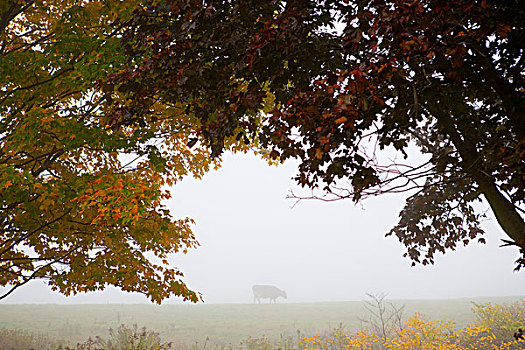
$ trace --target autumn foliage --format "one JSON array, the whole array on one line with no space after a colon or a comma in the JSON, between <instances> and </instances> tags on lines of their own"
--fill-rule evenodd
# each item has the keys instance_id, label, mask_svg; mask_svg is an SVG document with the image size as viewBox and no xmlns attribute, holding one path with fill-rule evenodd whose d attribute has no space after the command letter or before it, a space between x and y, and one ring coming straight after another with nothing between
<instances>
[{"instance_id":1,"label":"autumn foliage","mask_svg":"<svg viewBox=\"0 0 525 350\"><path fill-rule=\"evenodd\" d=\"M173 294L196 302L199 297L182 282L180 271L169 265L168 255L197 246L189 218L175 218L162 204L170 195L167 188L189 174L198 177L218 163L223 150L245 151L253 147L273 160L299 159L298 184L321 190L326 198L358 200L383 193L410 192L397 225L389 232L407 247L405 255L415 263L432 264L437 254L474 241L484 242L480 225L483 215L474 204L485 198L508 239L504 243L518 248L522 254L515 267L525 266L524 178L525 136L524 57L525 12L520 0L501 1L481 0L304 1L132 0L7 0L0 3L0 286L11 286L10 292L33 279L47 279L52 287L66 294L103 289L108 283L127 291L143 292L156 303ZM414 146L421 155L420 162L381 161L380 150L388 149L406 158Z\"/></svg>"},{"instance_id":2,"label":"autumn foliage","mask_svg":"<svg viewBox=\"0 0 525 350\"><path fill-rule=\"evenodd\" d=\"M231 137L268 148L271 158L283 160L294 158L300 161L296 180L303 186L320 190L324 200L348 199L356 200L385 193L407 192L411 194L397 224L388 234L397 237L407 248L405 255L415 263L432 264L436 255L474 241L485 242L480 224L484 216L475 204L483 199L489 204L500 226L508 236L504 243L525 251L525 223L523 218L525 135L524 57L523 52L525 13L519 0L502 2L486 0L346 1L164 1L152 1L133 13L133 19L123 32L123 43L129 63L126 72L108 77L108 91L121 90L133 101L129 104L114 104L117 125L127 125L146 120L150 114L149 104L157 99L172 104L183 104L186 112L198 119L198 130L215 156L221 154L226 140ZM407 159L415 148L421 156ZM519 258L516 267L520 268L525 261Z\"/></svg>"},{"instance_id":3,"label":"autumn foliage","mask_svg":"<svg viewBox=\"0 0 525 350\"><path fill-rule=\"evenodd\" d=\"M187 300L197 301L200 297L185 285L180 271L169 264L168 255L196 247L197 243L191 229L192 220L188 218L174 218L162 202L171 196L164 186L173 184L188 173L198 177L216 163L209 156L209 151L201 147L188 148L187 144L195 135L195 121L175 107L160 103L150 106L154 112L147 121L149 125L129 125L118 129L112 128L111 119L104 111L105 95L96 89L97 82L112 73L121 72L126 61L120 54L119 23L129 17L138 5L138 1L57 1L1 1L0 9L0 164L0 286L10 286L3 298L18 287L34 279L46 279L52 288L66 294L103 289L107 285L115 285L123 290L144 293L153 301L158 302L171 295L177 295Z\"/></svg>"},{"instance_id":4,"label":"autumn foliage","mask_svg":"<svg viewBox=\"0 0 525 350\"><path fill-rule=\"evenodd\" d=\"M515 340L512 335L518 329L517 325L525 323L524 305L523 302L510 305L494 305L490 303L475 305L474 311L480 320L476 323L471 324L461 329L457 329L452 322L436 321L430 321L418 313L407 319L399 329L391 329L386 340L380 336L365 330L360 330L351 335L341 329L335 329L331 332L326 334L319 334L301 339L299 349L315 349L332 350L347 349L372 350L379 349L418 350L490 350L494 349L505 350L515 350L522 349L525 345L525 340Z\"/></svg>"}]
</instances>

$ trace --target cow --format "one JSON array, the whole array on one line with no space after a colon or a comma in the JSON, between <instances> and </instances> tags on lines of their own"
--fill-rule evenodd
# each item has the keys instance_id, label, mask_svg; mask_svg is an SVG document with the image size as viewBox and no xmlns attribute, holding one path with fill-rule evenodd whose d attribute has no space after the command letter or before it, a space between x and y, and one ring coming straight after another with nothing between
<instances>
[{"instance_id":1,"label":"cow","mask_svg":"<svg viewBox=\"0 0 525 350\"><path fill-rule=\"evenodd\" d=\"M273 302L275 303L277 298L280 297L287 299L287 295L285 291L281 290L274 286L270 285L254 285L252 288L254 299L254 303L257 301L259 304L261 301L261 299L269 299L269 303Z\"/></svg>"}]
</instances>

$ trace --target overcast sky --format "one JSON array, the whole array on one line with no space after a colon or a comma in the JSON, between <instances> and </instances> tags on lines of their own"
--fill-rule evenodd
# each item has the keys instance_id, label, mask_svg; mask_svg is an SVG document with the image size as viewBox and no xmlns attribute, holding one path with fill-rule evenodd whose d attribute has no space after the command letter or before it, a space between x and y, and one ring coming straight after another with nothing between
<instances>
[{"instance_id":1,"label":"overcast sky","mask_svg":"<svg viewBox=\"0 0 525 350\"><path fill-rule=\"evenodd\" d=\"M185 273L185 280L191 288L202 293L205 303L252 302L251 285L256 284L273 284L287 291L289 302L363 300L367 292L377 293L388 292L390 298L440 298L525 295L525 272L513 272L514 262L518 256L517 249L497 247L504 235L493 219L482 225L486 231L487 245L474 244L437 258L436 265L412 267L410 261L402 256L405 248L393 237L385 238L384 234L397 222L397 216L403 205L403 195L386 195L355 205L349 201L330 202L304 201L292 208L293 201L285 199L289 190L296 187L292 179L297 167L291 162L273 168L253 155L226 155L222 168L207 174L202 180L186 179L175 187L168 206L178 218L188 216L197 220L193 230L202 246L184 256L174 256L172 262ZM125 303L148 302L144 296L124 293L112 287L104 292L85 294L67 298L52 292L41 282L32 282L2 301L2 303ZM181 302L174 297L166 303Z\"/></svg>"}]
</instances>

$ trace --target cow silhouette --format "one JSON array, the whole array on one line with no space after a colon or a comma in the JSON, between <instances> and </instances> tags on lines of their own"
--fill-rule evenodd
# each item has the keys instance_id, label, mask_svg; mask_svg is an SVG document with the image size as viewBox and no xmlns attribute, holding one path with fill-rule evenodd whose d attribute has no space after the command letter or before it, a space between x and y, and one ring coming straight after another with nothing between
<instances>
[{"instance_id":1,"label":"cow silhouette","mask_svg":"<svg viewBox=\"0 0 525 350\"><path fill-rule=\"evenodd\" d=\"M270 285L254 285L252 288L254 299L254 303L257 301L259 304L261 301L261 299L269 299L269 303L276 303L276 299L279 297L282 297L287 300L287 296L286 292L274 286Z\"/></svg>"}]
</instances>

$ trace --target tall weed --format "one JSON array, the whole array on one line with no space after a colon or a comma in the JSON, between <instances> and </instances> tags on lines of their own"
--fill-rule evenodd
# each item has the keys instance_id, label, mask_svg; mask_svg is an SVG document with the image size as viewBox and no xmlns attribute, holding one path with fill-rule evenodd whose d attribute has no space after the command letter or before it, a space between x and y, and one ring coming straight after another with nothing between
<instances>
[{"instance_id":1,"label":"tall weed","mask_svg":"<svg viewBox=\"0 0 525 350\"><path fill-rule=\"evenodd\" d=\"M64 346L65 342L50 337L45 335L32 333L26 330L12 329L0 329L0 349L5 350L26 350L30 349L35 350L52 350L59 349Z\"/></svg>"}]
</instances>

